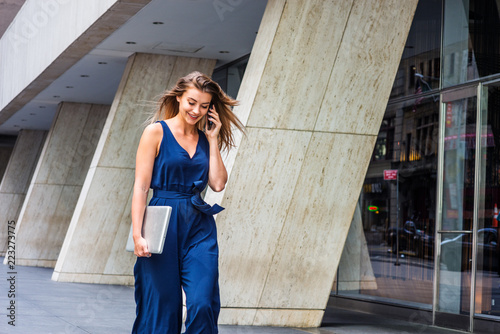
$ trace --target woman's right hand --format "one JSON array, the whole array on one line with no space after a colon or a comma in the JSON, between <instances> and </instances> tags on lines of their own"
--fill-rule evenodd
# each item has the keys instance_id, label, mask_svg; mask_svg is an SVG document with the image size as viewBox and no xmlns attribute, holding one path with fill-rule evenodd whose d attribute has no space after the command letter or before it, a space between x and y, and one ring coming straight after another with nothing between
<instances>
[{"instance_id":1,"label":"woman's right hand","mask_svg":"<svg viewBox=\"0 0 500 334\"><path fill-rule=\"evenodd\" d=\"M138 257L150 257L151 255L151 253L149 251L147 242L143 237L137 238L139 239L134 240L135 246L134 250L134 254Z\"/></svg>"}]
</instances>

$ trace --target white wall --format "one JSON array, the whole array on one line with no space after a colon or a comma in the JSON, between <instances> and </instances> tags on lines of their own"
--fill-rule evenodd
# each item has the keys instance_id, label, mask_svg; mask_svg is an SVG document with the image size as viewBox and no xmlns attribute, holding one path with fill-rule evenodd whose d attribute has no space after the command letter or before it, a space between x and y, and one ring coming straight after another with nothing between
<instances>
[{"instance_id":1,"label":"white wall","mask_svg":"<svg viewBox=\"0 0 500 334\"><path fill-rule=\"evenodd\" d=\"M118 1L116 0L27 0L3 36L0 40L0 110L4 109L10 102L40 75L49 65L102 15L113 5Z\"/></svg>"}]
</instances>

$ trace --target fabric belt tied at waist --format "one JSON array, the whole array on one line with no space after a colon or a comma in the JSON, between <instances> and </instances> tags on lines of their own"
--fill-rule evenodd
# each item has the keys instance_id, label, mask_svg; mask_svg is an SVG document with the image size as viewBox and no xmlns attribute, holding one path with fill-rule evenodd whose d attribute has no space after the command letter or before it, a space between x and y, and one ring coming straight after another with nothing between
<instances>
[{"instance_id":1,"label":"fabric belt tied at waist","mask_svg":"<svg viewBox=\"0 0 500 334\"><path fill-rule=\"evenodd\" d=\"M190 198L191 202L195 208L204 213L208 215L214 215L225 209L217 204L214 204L212 207L201 198L201 192L203 189L203 181L197 181L193 183L193 186L190 192L184 192L154 189L153 196L157 198L178 199L185 199Z\"/></svg>"}]
</instances>

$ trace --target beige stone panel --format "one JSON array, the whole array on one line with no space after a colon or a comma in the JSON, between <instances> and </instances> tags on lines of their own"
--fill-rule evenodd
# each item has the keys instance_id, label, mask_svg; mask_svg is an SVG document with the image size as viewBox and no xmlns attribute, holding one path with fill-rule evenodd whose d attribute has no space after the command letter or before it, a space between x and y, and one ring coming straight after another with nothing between
<instances>
[{"instance_id":1,"label":"beige stone panel","mask_svg":"<svg viewBox=\"0 0 500 334\"><path fill-rule=\"evenodd\" d=\"M53 272L52 280L63 282L76 282L80 283L101 284L126 285L130 286L134 284L134 277L129 275L122 276L120 275L109 275L93 274L89 274L75 273L77 274L69 273L63 273Z\"/></svg>"},{"instance_id":2,"label":"beige stone panel","mask_svg":"<svg viewBox=\"0 0 500 334\"><path fill-rule=\"evenodd\" d=\"M41 183L75 185L81 186L84 182L85 176L93 156L108 113L110 108L110 105L100 105L63 102L60 106L53 125L47 140L47 147L41 165L37 174L36 182Z\"/></svg>"},{"instance_id":3,"label":"beige stone panel","mask_svg":"<svg viewBox=\"0 0 500 334\"><path fill-rule=\"evenodd\" d=\"M49 268L54 268L55 264L56 264L56 260L46 260L26 259L16 259L16 263L17 265L28 266L42 267Z\"/></svg>"},{"instance_id":4,"label":"beige stone panel","mask_svg":"<svg viewBox=\"0 0 500 334\"><path fill-rule=\"evenodd\" d=\"M218 324L238 325L252 325L256 315L257 309L253 308L238 308L222 307L219 316Z\"/></svg>"},{"instance_id":5,"label":"beige stone panel","mask_svg":"<svg viewBox=\"0 0 500 334\"><path fill-rule=\"evenodd\" d=\"M370 259L365 235L363 229L361 210L358 202L350 227L339 264L338 277L338 287L339 291L354 290L364 289L365 290L377 289L376 281Z\"/></svg>"},{"instance_id":6,"label":"beige stone panel","mask_svg":"<svg viewBox=\"0 0 500 334\"><path fill-rule=\"evenodd\" d=\"M277 242L300 170L311 135L309 132L271 129L257 129L249 128L247 136L243 141L238 153L238 163L234 168L225 193L224 204L229 209L220 213L217 219L220 256L220 285L224 287L221 291L221 302L223 306L238 307L256 307L261 294Z\"/></svg>"},{"instance_id":7,"label":"beige stone panel","mask_svg":"<svg viewBox=\"0 0 500 334\"><path fill-rule=\"evenodd\" d=\"M23 242L18 245L16 256L17 263L21 265L29 265L25 260L56 261L58 256L77 200L82 186L46 185L48 184L34 184L30 192L29 201L29 205L25 206L23 211L19 218L16 234L17 238Z\"/></svg>"},{"instance_id":8,"label":"beige stone panel","mask_svg":"<svg viewBox=\"0 0 500 334\"><path fill-rule=\"evenodd\" d=\"M248 123L249 126L313 130L322 102L324 94L344 31L353 0L343 1L305 0L287 1L282 15L259 87Z\"/></svg>"},{"instance_id":9,"label":"beige stone panel","mask_svg":"<svg viewBox=\"0 0 500 334\"><path fill-rule=\"evenodd\" d=\"M129 199L134 180L134 169L108 168L91 168L89 174L82 190L84 196L80 196L61 251L64 257L59 257L55 270L60 273L103 274L112 252L112 246L125 213L130 210ZM129 274L129 268L121 268ZM128 256L123 248L123 256Z\"/></svg>"},{"instance_id":10,"label":"beige stone panel","mask_svg":"<svg viewBox=\"0 0 500 334\"><path fill-rule=\"evenodd\" d=\"M0 186L0 193L26 194L28 190L30 182L40 155L47 133L46 131L34 130L21 130L16 141L16 143Z\"/></svg>"},{"instance_id":11,"label":"beige stone panel","mask_svg":"<svg viewBox=\"0 0 500 334\"><path fill-rule=\"evenodd\" d=\"M156 101L166 90L174 85L179 77L183 76L196 69L211 76L216 61L208 59L190 58L139 53L132 56L129 62L111 109L110 114L106 123L97 149L96 160L92 161L92 166L135 168L135 152L147 118L154 109Z\"/></svg>"},{"instance_id":12,"label":"beige stone panel","mask_svg":"<svg viewBox=\"0 0 500 334\"><path fill-rule=\"evenodd\" d=\"M376 138L375 136L365 136L344 134L314 133L309 146L291 202L287 209L287 216L281 233L278 237L278 244L273 253L273 262L268 272L266 284L258 307L265 308L325 309L346 237Z\"/></svg>"},{"instance_id":13,"label":"beige stone panel","mask_svg":"<svg viewBox=\"0 0 500 334\"><path fill-rule=\"evenodd\" d=\"M276 0L274 1L268 1L252 51L238 93L237 100L241 101L240 105L234 107L233 111L238 117L242 124L246 126L266 63L263 59L267 59L269 54L286 0ZM222 154L224 163L229 176L231 175L233 165L234 165L239 145L243 137L241 132L237 131L233 134L236 147ZM225 191L215 192L208 188L204 200L211 204L223 202Z\"/></svg>"},{"instance_id":14,"label":"beige stone panel","mask_svg":"<svg viewBox=\"0 0 500 334\"><path fill-rule=\"evenodd\" d=\"M87 172L96 150L97 144L99 140L110 109L110 105L102 105L92 104L90 107L89 114L84 125L84 129L77 143L71 164L72 167L68 174L68 180L67 184L71 182L78 185L83 185Z\"/></svg>"},{"instance_id":15,"label":"beige stone panel","mask_svg":"<svg viewBox=\"0 0 500 334\"><path fill-rule=\"evenodd\" d=\"M410 0L406 1L394 0L373 1L355 0L347 24L342 41L328 85L315 128L320 131L366 134L377 135L394 79L411 24L418 0Z\"/></svg>"},{"instance_id":16,"label":"beige stone panel","mask_svg":"<svg viewBox=\"0 0 500 334\"><path fill-rule=\"evenodd\" d=\"M275 326L298 327L306 328L309 327L319 327L323 318L324 310L317 310L311 309L307 310L285 309L258 309L252 325L257 326Z\"/></svg>"},{"instance_id":17,"label":"beige stone panel","mask_svg":"<svg viewBox=\"0 0 500 334\"><path fill-rule=\"evenodd\" d=\"M130 192L125 208L126 208L118 222L117 231L114 236L114 240L111 246L111 252L103 272L103 280L105 280L107 275L126 275L133 276L133 267L131 264L135 263L136 257L133 252L129 252L125 251L132 220L131 219L131 205L133 192ZM150 189L150 195L148 199L148 203L152 193ZM114 283L118 285L122 283Z\"/></svg>"}]
</instances>

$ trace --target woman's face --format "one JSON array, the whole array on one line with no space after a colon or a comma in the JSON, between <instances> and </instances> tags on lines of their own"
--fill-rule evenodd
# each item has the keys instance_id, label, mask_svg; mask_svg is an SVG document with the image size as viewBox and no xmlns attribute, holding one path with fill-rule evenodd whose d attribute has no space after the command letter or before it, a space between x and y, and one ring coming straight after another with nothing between
<instances>
[{"instance_id":1,"label":"woman's face","mask_svg":"<svg viewBox=\"0 0 500 334\"><path fill-rule=\"evenodd\" d=\"M182 96L177 96L176 98L179 103L179 113L182 118L189 124L194 125L199 121L207 114L209 105L213 96L209 93L206 93L201 91L194 87L190 87L184 92Z\"/></svg>"}]
</instances>

